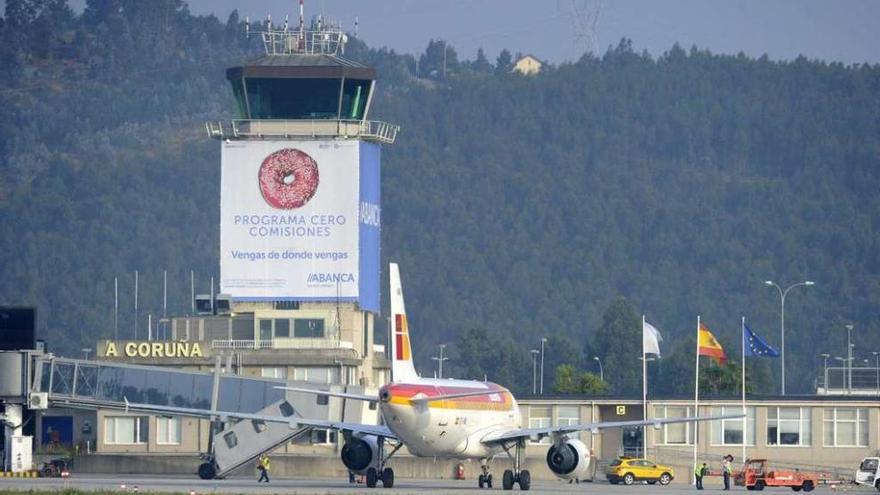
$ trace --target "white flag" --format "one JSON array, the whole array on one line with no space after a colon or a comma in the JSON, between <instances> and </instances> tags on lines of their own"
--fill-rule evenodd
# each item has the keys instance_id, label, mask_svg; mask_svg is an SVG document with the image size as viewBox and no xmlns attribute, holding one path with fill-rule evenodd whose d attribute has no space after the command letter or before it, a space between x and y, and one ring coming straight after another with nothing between
<instances>
[{"instance_id":1,"label":"white flag","mask_svg":"<svg viewBox=\"0 0 880 495\"><path fill-rule=\"evenodd\" d=\"M659 359L660 356L659 342L663 340L659 331L653 326L645 321L643 328L643 354L656 354Z\"/></svg>"}]
</instances>

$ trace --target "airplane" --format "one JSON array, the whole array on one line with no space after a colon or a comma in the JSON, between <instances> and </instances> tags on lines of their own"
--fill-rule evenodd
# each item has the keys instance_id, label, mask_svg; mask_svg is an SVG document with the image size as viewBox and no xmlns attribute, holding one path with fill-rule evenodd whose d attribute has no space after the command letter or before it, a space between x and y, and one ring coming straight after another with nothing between
<instances>
[{"instance_id":1,"label":"airplane","mask_svg":"<svg viewBox=\"0 0 880 495\"><path fill-rule=\"evenodd\" d=\"M242 413L126 403L126 409L218 418L224 422L231 418L286 423L293 429L307 427L333 429L341 432L345 441L340 453L342 462L348 470L365 476L366 485L373 489L381 480L383 488L394 486L394 471L387 463L404 445L413 456L452 459L479 459L482 471L478 478L478 486L490 488L494 485L488 462L504 453L513 460L513 468L502 472L502 489L511 490L516 485L525 492L532 486L530 472L522 467L527 440L536 442L548 436L553 441L546 458L548 467L556 477L565 480L582 480L588 473L594 455L583 441L572 436L587 431L595 434L604 429L649 426L659 429L665 424L743 418L738 415L602 422L534 428L522 428L522 415L513 394L502 386L487 381L425 378L418 375L413 364L409 332L398 265L390 263L390 304L393 332L391 343L392 381L379 389L378 396L281 386L275 388L289 391L377 403L384 425L375 425ZM386 441L392 449L386 455Z\"/></svg>"}]
</instances>

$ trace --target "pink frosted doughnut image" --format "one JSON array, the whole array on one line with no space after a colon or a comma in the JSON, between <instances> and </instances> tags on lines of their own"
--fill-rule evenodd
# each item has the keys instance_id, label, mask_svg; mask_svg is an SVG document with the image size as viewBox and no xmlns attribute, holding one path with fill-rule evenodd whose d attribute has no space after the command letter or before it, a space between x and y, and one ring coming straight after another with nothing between
<instances>
[{"instance_id":1,"label":"pink frosted doughnut image","mask_svg":"<svg viewBox=\"0 0 880 495\"><path fill-rule=\"evenodd\" d=\"M259 172L259 183L262 194L265 200L270 206L280 209L294 209L305 205L315 194L319 181L318 165L312 157L300 150L287 148L277 151L266 157L262 163Z\"/></svg>"}]
</instances>

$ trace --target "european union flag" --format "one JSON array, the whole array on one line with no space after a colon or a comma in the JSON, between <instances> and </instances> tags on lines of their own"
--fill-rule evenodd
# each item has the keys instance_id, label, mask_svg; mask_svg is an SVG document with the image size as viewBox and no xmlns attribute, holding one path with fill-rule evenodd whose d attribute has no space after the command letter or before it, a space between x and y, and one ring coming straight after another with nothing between
<instances>
[{"instance_id":1,"label":"european union flag","mask_svg":"<svg viewBox=\"0 0 880 495\"><path fill-rule=\"evenodd\" d=\"M744 325L744 343L745 347L744 352L744 356L769 357L778 357L780 356L779 352L765 341L758 335L752 331L749 327Z\"/></svg>"}]
</instances>

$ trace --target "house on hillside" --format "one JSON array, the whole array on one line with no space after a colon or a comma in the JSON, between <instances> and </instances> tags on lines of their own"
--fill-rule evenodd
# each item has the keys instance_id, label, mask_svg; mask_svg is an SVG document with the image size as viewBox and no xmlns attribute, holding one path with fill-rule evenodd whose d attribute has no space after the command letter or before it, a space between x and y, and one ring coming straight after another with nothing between
<instances>
[{"instance_id":1,"label":"house on hillside","mask_svg":"<svg viewBox=\"0 0 880 495\"><path fill-rule=\"evenodd\" d=\"M533 55L528 54L518 58L514 65L512 71L518 72L524 75L530 75L539 73L544 65L543 62Z\"/></svg>"}]
</instances>

